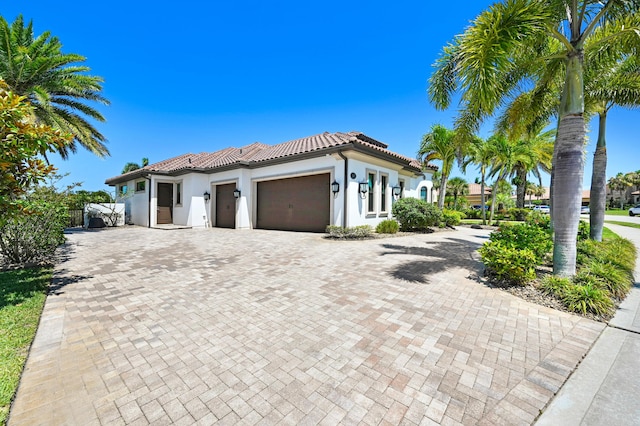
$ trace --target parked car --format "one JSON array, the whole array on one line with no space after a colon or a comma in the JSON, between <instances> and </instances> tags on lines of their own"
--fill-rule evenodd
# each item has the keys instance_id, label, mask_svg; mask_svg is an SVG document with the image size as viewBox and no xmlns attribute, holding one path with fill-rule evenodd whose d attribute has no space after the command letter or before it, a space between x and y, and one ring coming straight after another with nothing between
<instances>
[{"instance_id":1,"label":"parked car","mask_svg":"<svg viewBox=\"0 0 640 426\"><path fill-rule=\"evenodd\" d=\"M631 216L640 215L640 203L629 209L629 216Z\"/></svg>"},{"instance_id":2,"label":"parked car","mask_svg":"<svg viewBox=\"0 0 640 426\"><path fill-rule=\"evenodd\" d=\"M581 209L581 214L590 214L590 207L588 206L582 206Z\"/></svg>"},{"instance_id":3,"label":"parked car","mask_svg":"<svg viewBox=\"0 0 640 426\"><path fill-rule=\"evenodd\" d=\"M480 205L473 205L471 208L474 210L482 210L482 206ZM489 206L485 204L484 208L486 209L484 210L488 210L489 208Z\"/></svg>"},{"instance_id":4,"label":"parked car","mask_svg":"<svg viewBox=\"0 0 640 426\"><path fill-rule=\"evenodd\" d=\"M549 214L550 212L550 207L547 205L538 205L533 208L534 211L545 214Z\"/></svg>"}]
</instances>

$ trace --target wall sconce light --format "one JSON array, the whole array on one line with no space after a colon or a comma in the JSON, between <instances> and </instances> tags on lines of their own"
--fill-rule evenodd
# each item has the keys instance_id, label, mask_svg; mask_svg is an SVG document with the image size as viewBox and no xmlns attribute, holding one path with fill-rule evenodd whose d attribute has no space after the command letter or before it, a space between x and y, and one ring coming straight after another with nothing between
<instances>
[{"instance_id":1,"label":"wall sconce light","mask_svg":"<svg viewBox=\"0 0 640 426\"><path fill-rule=\"evenodd\" d=\"M210 196L211 197L209 192L205 191L203 195L204 201L206 202L210 200Z\"/></svg>"},{"instance_id":2,"label":"wall sconce light","mask_svg":"<svg viewBox=\"0 0 640 426\"><path fill-rule=\"evenodd\" d=\"M368 182L360 182L359 185L359 192L361 196L363 199L366 197L366 193L368 192L368 186L369 186Z\"/></svg>"},{"instance_id":3,"label":"wall sconce light","mask_svg":"<svg viewBox=\"0 0 640 426\"><path fill-rule=\"evenodd\" d=\"M233 192L234 198L238 199L239 197L240 199L241 192L240 190L236 188Z\"/></svg>"},{"instance_id":4,"label":"wall sconce light","mask_svg":"<svg viewBox=\"0 0 640 426\"><path fill-rule=\"evenodd\" d=\"M333 180L335 181L331 184L331 189L334 195L338 193L340 190L340 185L337 181Z\"/></svg>"},{"instance_id":5,"label":"wall sconce light","mask_svg":"<svg viewBox=\"0 0 640 426\"><path fill-rule=\"evenodd\" d=\"M392 192L395 197L399 197L401 194L401 187L399 186L395 186L392 188Z\"/></svg>"}]
</instances>

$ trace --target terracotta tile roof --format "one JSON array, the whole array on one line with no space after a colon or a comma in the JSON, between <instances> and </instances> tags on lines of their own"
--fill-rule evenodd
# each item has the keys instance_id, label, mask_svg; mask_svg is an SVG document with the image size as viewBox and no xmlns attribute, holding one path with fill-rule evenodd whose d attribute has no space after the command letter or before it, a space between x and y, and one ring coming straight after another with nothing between
<instances>
[{"instance_id":1,"label":"terracotta tile roof","mask_svg":"<svg viewBox=\"0 0 640 426\"><path fill-rule=\"evenodd\" d=\"M327 132L274 145L268 145L257 142L238 148L231 147L211 153L185 154L152 164L131 172L108 179L108 184L125 180L127 176L137 176L142 174L146 171L152 172L173 173L189 169L206 170L236 164L253 164L325 150L337 147L350 145L391 157L404 162L407 166L416 170L421 170L422 166L419 161L387 150L388 145L356 131L345 133L341 132L331 133ZM437 166L427 165L428 169L437 170Z\"/></svg>"}]
</instances>

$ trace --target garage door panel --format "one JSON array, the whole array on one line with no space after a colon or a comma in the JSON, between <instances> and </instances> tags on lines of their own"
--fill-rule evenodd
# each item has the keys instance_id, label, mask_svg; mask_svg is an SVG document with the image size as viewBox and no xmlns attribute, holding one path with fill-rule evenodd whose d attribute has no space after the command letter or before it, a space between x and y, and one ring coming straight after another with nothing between
<instances>
[{"instance_id":1,"label":"garage door panel","mask_svg":"<svg viewBox=\"0 0 640 426\"><path fill-rule=\"evenodd\" d=\"M324 232L329 223L330 215L330 174L324 174L260 182L257 186L257 228L270 229L315 232Z\"/></svg>"}]
</instances>

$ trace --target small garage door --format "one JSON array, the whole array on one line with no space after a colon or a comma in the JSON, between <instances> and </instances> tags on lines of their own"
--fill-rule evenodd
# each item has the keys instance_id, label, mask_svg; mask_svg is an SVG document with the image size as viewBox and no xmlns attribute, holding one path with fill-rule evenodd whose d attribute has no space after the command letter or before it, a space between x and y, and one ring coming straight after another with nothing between
<instances>
[{"instance_id":1,"label":"small garage door","mask_svg":"<svg viewBox=\"0 0 640 426\"><path fill-rule=\"evenodd\" d=\"M216 185L216 207L215 226L225 228L235 228L236 204L236 200L232 192L236 189L236 184L228 184L224 185Z\"/></svg>"},{"instance_id":2,"label":"small garage door","mask_svg":"<svg viewBox=\"0 0 640 426\"><path fill-rule=\"evenodd\" d=\"M330 174L321 174L301 177L258 182L257 187L257 228L265 229L316 232L324 232L330 220Z\"/></svg>"}]
</instances>

